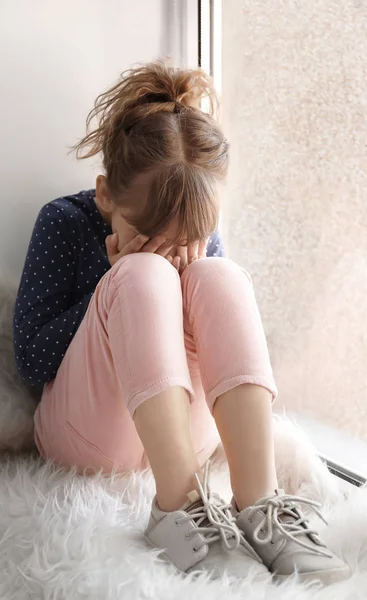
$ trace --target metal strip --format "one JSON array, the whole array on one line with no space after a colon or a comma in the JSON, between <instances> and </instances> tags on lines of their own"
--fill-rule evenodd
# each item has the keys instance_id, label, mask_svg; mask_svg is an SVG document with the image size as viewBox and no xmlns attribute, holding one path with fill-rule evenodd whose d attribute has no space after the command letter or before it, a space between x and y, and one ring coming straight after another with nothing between
<instances>
[{"instance_id":1,"label":"metal strip","mask_svg":"<svg viewBox=\"0 0 367 600\"><path fill-rule=\"evenodd\" d=\"M366 478L362 475L352 471L322 455L320 455L320 459L324 462L331 473L341 479L357 487L361 487L366 486L367 482Z\"/></svg>"}]
</instances>

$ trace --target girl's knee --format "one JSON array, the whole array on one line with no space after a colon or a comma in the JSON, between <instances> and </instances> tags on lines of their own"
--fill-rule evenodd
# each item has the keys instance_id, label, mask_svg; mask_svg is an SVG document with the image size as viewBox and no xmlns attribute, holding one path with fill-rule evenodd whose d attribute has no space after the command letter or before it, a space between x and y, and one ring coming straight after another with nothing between
<instances>
[{"instance_id":1,"label":"girl's knee","mask_svg":"<svg viewBox=\"0 0 367 600\"><path fill-rule=\"evenodd\" d=\"M185 270L182 276L183 283L186 280L204 280L208 285L210 281L214 283L222 282L229 278L232 282L234 278L246 278L252 287L252 279L246 270L230 259L219 257L208 257L208 258L197 260L190 264Z\"/></svg>"},{"instance_id":2,"label":"girl's knee","mask_svg":"<svg viewBox=\"0 0 367 600\"><path fill-rule=\"evenodd\" d=\"M168 260L157 254L143 252L128 255L119 260L111 270L112 277L115 283L120 283L127 284L134 287L146 287L148 288L155 287L159 284L166 286L178 286L180 281L177 271L168 261Z\"/></svg>"}]
</instances>

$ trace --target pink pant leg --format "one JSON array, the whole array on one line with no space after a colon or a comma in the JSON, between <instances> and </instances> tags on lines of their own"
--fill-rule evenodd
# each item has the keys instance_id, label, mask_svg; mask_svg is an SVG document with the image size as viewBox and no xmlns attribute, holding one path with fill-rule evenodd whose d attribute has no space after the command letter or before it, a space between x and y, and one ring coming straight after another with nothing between
<instances>
[{"instance_id":1,"label":"pink pant leg","mask_svg":"<svg viewBox=\"0 0 367 600\"><path fill-rule=\"evenodd\" d=\"M207 398L208 405L211 410L218 396L241 384L248 383L260 385L268 389L276 397L277 391L274 381L264 332L251 281L245 271L232 261L221 258L208 258L193 263L185 270L181 279L183 291L185 322L187 330L192 336L195 342L202 382Z\"/></svg>"},{"instance_id":2,"label":"pink pant leg","mask_svg":"<svg viewBox=\"0 0 367 600\"><path fill-rule=\"evenodd\" d=\"M123 258L102 279L98 285L85 317L66 354L54 381L47 385L35 417L36 440L42 455L64 466L76 465L80 470L88 468L95 469L126 471L139 468L145 464L143 447L138 436L131 416L139 404L168 387L181 386L191 394L193 443L202 463L214 449L219 437L206 404L197 364L196 354L191 347L187 359L183 325L182 294L179 276L173 267L162 257L150 254L137 254Z\"/></svg>"}]
</instances>

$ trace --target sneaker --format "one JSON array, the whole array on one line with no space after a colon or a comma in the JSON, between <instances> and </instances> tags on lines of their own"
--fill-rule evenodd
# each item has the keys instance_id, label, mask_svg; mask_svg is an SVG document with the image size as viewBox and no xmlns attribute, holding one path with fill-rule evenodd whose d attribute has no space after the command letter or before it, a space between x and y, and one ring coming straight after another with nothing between
<instances>
[{"instance_id":1,"label":"sneaker","mask_svg":"<svg viewBox=\"0 0 367 600\"><path fill-rule=\"evenodd\" d=\"M310 528L308 521L301 511L297 504L301 503L310 506L322 520L326 523L319 510L320 505L312 500L296 496L286 494L281 490L277 490L275 494L269 495L261 499L252 506L239 512L232 501L232 511L236 518L237 524L276 580L282 580L294 574L298 574L298 580L302 582L316 581L326 584L334 583L348 578L350 574L349 567L333 554L320 539L316 531Z\"/></svg>"},{"instance_id":2,"label":"sneaker","mask_svg":"<svg viewBox=\"0 0 367 600\"><path fill-rule=\"evenodd\" d=\"M164 556L181 571L187 573L202 571L210 573L213 578L222 577L225 571L228 575L242 578L253 575L254 580L269 578L269 572L237 526L231 511L231 505L223 501L218 495L210 493L208 482L208 467L205 468L203 485L197 476L199 492L193 491L188 494L188 500L179 510L172 512L165 512L160 509L155 498L153 502L150 521L145 534L146 540L152 547L164 549Z\"/></svg>"}]
</instances>

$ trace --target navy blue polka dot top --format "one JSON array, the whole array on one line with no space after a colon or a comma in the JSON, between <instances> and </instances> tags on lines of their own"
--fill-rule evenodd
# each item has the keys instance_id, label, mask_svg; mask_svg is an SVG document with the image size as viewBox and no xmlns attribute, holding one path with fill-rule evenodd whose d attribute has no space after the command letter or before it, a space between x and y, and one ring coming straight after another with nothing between
<instances>
[{"instance_id":1,"label":"navy blue polka dot top","mask_svg":"<svg viewBox=\"0 0 367 600\"><path fill-rule=\"evenodd\" d=\"M68 347L84 316L97 283L110 267L105 248L105 239L111 232L111 228L103 219L95 203L95 189L56 199L44 206L39 213L32 235L17 296L14 317L14 345L17 368L25 381L34 386L39 386L54 379ZM224 256L224 250L219 234L215 233L210 240L207 249L207 256Z\"/></svg>"}]
</instances>

